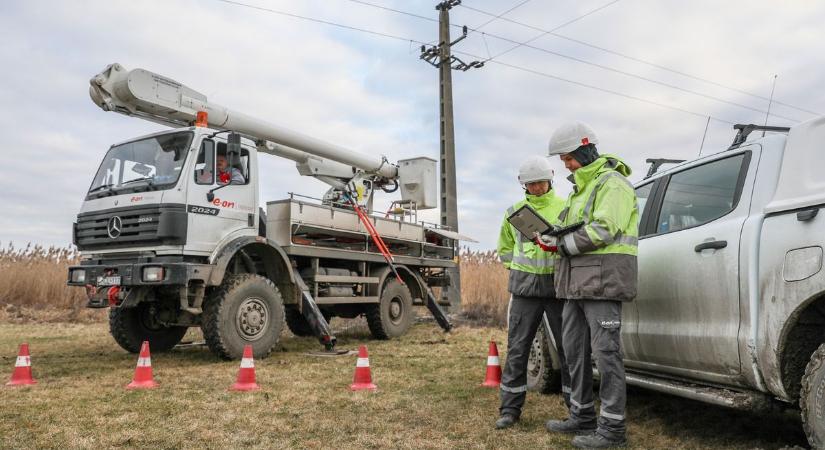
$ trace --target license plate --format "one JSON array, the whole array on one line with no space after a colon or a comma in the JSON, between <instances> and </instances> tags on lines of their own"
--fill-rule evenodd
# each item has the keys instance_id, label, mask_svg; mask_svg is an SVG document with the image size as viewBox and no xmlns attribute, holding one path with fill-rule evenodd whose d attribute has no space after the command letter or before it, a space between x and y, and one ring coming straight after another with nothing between
<instances>
[{"instance_id":1,"label":"license plate","mask_svg":"<svg viewBox=\"0 0 825 450\"><path fill-rule=\"evenodd\" d=\"M121 276L108 276L104 277L97 277L97 286L119 286L121 283Z\"/></svg>"}]
</instances>

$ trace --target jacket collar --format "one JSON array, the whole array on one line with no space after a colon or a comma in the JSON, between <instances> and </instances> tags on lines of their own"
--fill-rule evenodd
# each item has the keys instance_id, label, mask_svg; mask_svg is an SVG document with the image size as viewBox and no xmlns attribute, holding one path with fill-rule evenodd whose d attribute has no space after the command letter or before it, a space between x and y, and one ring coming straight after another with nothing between
<instances>
[{"instance_id":1,"label":"jacket collar","mask_svg":"<svg viewBox=\"0 0 825 450\"><path fill-rule=\"evenodd\" d=\"M540 209L549 206L555 197L555 193L553 187L546 193L538 196L526 193L526 200L528 204L534 208Z\"/></svg>"},{"instance_id":2,"label":"jacket collar","mask_svg":"<svg viewBox=\"0 0 825 450\"><path fill-rule=\"evenodd\" d=\"M574 184L574 191L577 193L584 189L586 185L603 173L610 170L614 170L627 177L632 173L630 167L621 159L615 155L605 154L596 159L594 162L575 171L567 179Z\"/></svg>"}]
</instances>

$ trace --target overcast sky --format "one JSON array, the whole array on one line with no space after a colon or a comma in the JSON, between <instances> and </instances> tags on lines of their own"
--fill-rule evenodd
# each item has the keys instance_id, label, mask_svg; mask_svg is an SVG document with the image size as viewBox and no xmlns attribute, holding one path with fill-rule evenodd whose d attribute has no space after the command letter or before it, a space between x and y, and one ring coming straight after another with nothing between
<instances>
[{"instance_id":1,"label":"overcast sky","mask_svg":"<svg viewBox=\"0 0 825 450\"><path fill-rule=\"evenodd\" d=\"M423 155L438 159L438 73L418 58L419 43L437 40L435 1L368 0L372 3L433 19L427 20L347 0L241 0L244 4L356 27L402 38L398 39L344 29L219 0L145 1L2 1L0 7L0 131L4 138L0 243L66 245L71 241L71 226L98 165L110 144L164 128L156 124L99 110L88 97L88 80L111 63L154 71L183 83L223 105L363 152L385 154L392 160ZM734 138L730 123L764 123L774 73L778 75L770 124L787 126L825 112L825 3L813 1L554 0L466 0L451 11L451 23L476 28L493 18L475 10L499 14L521 5L472 33L454 48L465 61L496 56L481 69L453 73L456 129L460 231L481 241L472 248L493 249L504 210L524 195L515 178L519 164L529 156L546 154L547 141L555 126L568 119L591 123L601 139L600 152L622 155L634 169L633 181L641 179L648 167L643 161L648 157L692 158L698 155L708 117L712 115L702 153L721 151ZM298 176L292 162L265 156L261 158L261 200L277 200L292 191L320 197L327 188L322 182ZM565 196L570 189L563 166L555 158L557 190ZM550 33L545 33L605 5L609 5ZM393 197L380 193L378 206L386 205ZM502 55L497 55L533 38L537 38Z\"/></svg>"}]
</instances>

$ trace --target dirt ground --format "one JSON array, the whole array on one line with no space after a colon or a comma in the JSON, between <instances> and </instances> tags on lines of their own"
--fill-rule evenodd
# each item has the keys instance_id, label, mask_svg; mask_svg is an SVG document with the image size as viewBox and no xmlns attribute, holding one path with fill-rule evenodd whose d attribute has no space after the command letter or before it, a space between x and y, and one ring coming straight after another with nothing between
<instances>
[{"instance_id":1,"label":"dirt ground","mask_svg":"<svg viewBox=\"0 0 825 450\"><path fill-rule=\"evenodd\" d=\"M36 386L24 388L0 387L0 448L379 448L570 448L569 437L545 432L544 420L566 415L560 396L529 394L522 421L513 430L495 431L492 426L497 416L498 391L478 386L484 377L488 339L504 342L505 334L501 329L460 327L446 335L431 323L418 324L404 338L375 342L363 328L352 327L339 334L339 348L356 349L359 343L368 344L374 380L380 389L374 393L349 391L356 356L328 358L306 355L319 347L313 339L284 337L278 350L266 359L255 361L261 391L249 393L228 392L237 372L238 362L219 361L207 348L195 344L151 357L159 388L151 391L128 391L123 388L131 379L137 357L120 349L108 334L106 324L0 324L0 381L8 381L20 342L30 343ZM807 445L798 419L793 413L768 417L724 409L631 388L628 398L629 448L647 449L752 448L769 449ZM199 332L191 332L185 340L200 340Z\"/></svg>"}]
</instances>

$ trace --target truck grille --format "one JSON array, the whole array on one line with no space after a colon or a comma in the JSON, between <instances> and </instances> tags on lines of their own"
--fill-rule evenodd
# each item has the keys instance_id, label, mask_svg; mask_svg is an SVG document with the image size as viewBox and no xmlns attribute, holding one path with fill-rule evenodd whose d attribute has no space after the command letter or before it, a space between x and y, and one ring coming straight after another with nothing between
<instances>
[{"instance_id":1,"label":"truck grille","mask_svg":"<svg viewBox=\"0 0 825 450\"><path fill-rule=\"evenodd\" d=\"M74 242L79 250L87 250L132 247L150 245L182 245L186 243L187 213L184 205L162 205L164 206L118 208L102 211L78 214L77 222L74 226Z\"/></svg>"}]
</instances>

